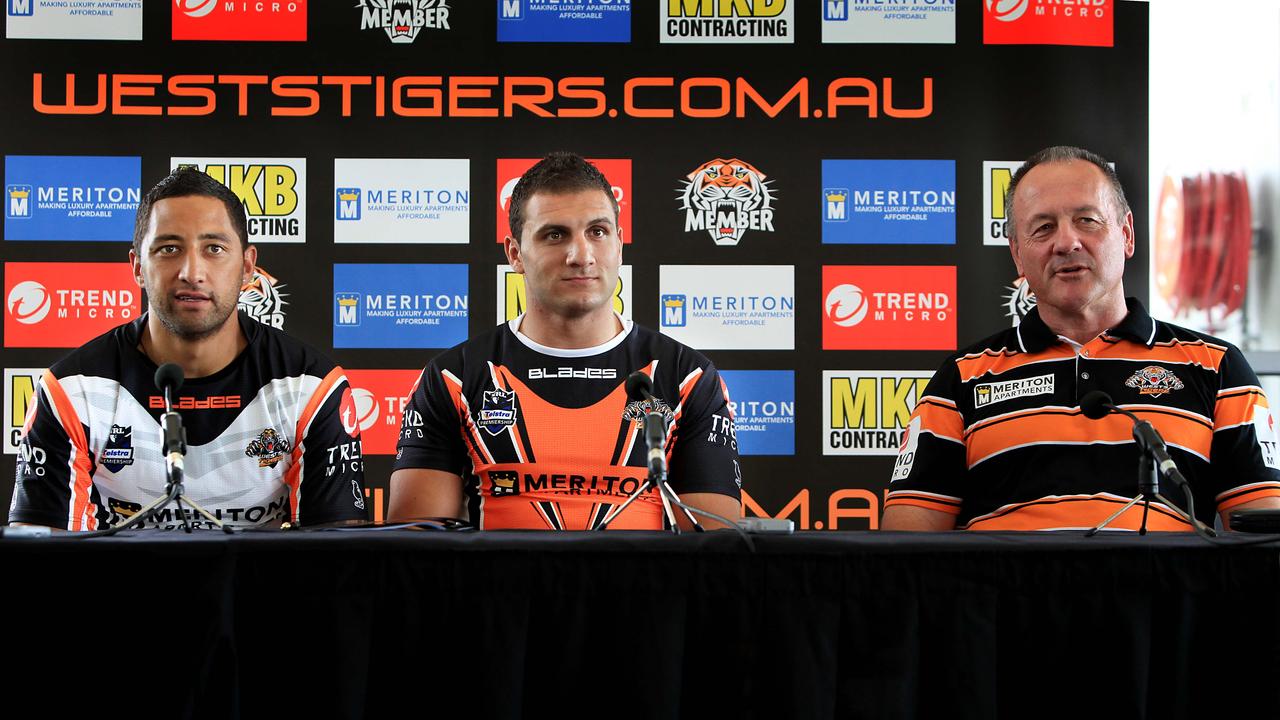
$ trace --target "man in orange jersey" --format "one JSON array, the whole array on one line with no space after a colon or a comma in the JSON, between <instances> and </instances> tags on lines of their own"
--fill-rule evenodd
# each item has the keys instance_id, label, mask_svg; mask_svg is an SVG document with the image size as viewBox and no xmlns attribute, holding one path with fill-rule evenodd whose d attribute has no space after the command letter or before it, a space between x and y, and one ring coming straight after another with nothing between
<instances>
[{"instance_id":1,"label":"man in orange jersey","mask_svg":"<svg viewBox=\"0 0 1280 720\"><path fill-rule=\"evenodd\" d=\"M176 170L147 193L139 207L130 257L136 282L146 291L149 312L85 344L45 372L23 431L10 521L73 530L103 529L130 516L164 492L166 479L159 418L165 406L153 379L159 365L176 363L186 377L172 404L184 420L186 434L185 495L229 526L313 525L366 519L360 442L353 398L342 369L313 349L237 310L237 295L253 275L257 249L248 244L244 207L228 188L193 168ZM186 508L164 507L145 526L171 528L187 522L198 527L213 525Z\"/></svg>"},{"instance_id":2,"label":"man in orange jersey","mask_svg":"<svg viewBox=\"0 0 1280 720\"><path fill-rule=\"evenodd\" d=\"M526 313L431 360L413 389L404 417L390 489L389 518L396 520L430 517L468 518L476 527L491 529L594 529L646 480L646 455L642 421L647 412L660 412L668 421L664 450L668 460L671 485L686 504L736 521L740 514L736 437L727 394L713 365L700 353L616 315L611 304L621 262L622 235L611 185L596 168L578 155L553 152L524 174L512 193L505 250L512 268L525 276ZM658 494L649 490L610 523L609 528L660 529L664 523ZM652 378L654 400L629 400L623 384L637 370Z\"/></svg>"},{"instance_id":3,"label":"man in orange jersey","mask_svg":"<svg viewBox=\"0 0 1280 720\"><path fill-rule=\"evenodd\" d=\"M1050 147L1029 158L1014 175L1007 196L1009 248L1015 263L1039 304L1020 324L952 355L936 373L914 411L895 467L881 527L887 530L1014 530L1092 528L1137 495L1138 452L1130 420L1115 413L1094 421L1081 414L1080 399L1097 389L1156 427L1191 488L1199 518L1212 526L1215 514L1243 508L1280 507L1280 473L1271 414L1257 378L1240 351L1224 341L1152 319L1138 300L1124 297L1122 278L1125 261L1134 254L1133 217L1114 169L1097 154L1074 147ZM1163 504L1153 503L1147 525L1152 530L1189 530L1189 525ZM1117 529L1137 529L1143 509L1136 505L1109 525ZM1186 499L1180 489L1164 482L1160 492L1185 510Z\"/></svg>"}]
</instances>

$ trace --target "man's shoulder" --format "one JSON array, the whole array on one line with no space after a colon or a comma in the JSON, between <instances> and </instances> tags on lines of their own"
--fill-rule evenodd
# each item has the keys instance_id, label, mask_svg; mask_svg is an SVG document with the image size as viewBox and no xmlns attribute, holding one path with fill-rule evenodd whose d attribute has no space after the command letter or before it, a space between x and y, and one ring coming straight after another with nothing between
<instances>
[{"instance_id":1,"label":"man's shoulder","mask_svg":"<svg viewBox=\"0 0 1280 720\"><path fill-rule=\"evenodd\" d=\"M1155 318L1153 318L1155 325L1153 339L1153 344L1188 343L1202 343L1208 346L1219 349L1224 352L1239 352L1238 348L1233 344L1221 338Z\"/></svg>"},{"instance_id":2,"label":"man's shoulder","mask_svg":"<svg viewBox=\"0 0 1280 720\"><path fill-rule=\"evenodd\" d=\"M52 364L49 369L55 378L61 379L78 375L86 375L106 377L116 377L125 360L122 355L137 346L137 320L118 326L94 338Z\"/></svg>"},{"instance_id":3,"label":"man's shoulder","mask_svg":"<svg viewBox=\"0 0 1280 720\"><path fill-rule=\"evenodd\" d=\"M642 349L646 355L659 360L669 359L679 365L702 368L711 367L712 363L702 352L671 337L636 323L628 340L634 347Z\"/></svg>"},{"instance_id":4,"label":"man's shoulder","mask_svg":"<svg viewBox=\"0 0 1280 720\"><path fill-rule=\"evenodd\" d=\"M280 377L304 374L323 377L337 366L333 360L311 345L288 334L283 330L264 324L241 312L240 321L249 343L245 352L255 354L264 367L270 368L271 374Z\"/></svg>"}]
</instances>

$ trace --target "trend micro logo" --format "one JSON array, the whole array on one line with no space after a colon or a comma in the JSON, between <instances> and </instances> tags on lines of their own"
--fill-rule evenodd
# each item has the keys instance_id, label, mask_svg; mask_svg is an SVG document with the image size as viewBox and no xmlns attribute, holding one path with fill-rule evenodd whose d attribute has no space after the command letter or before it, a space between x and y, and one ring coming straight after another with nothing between
<instances>
[{"instance_id":1,"label":"trend micro logo","mask_svg":"<svg viewBox=\"0 0 1280 720\"><path fill-rule=\"evenodd\" d=\"M307 37L307 0L175 0L172 12L172 40L261 41L305 41Z\"/></svg>"},{"instance_id":2,"label":"trend micro logo","mask_svg":"<svg viewBox=\"0 0 1280 720\"><path fill-rule=\"evenodd\" d=\"M915 350L954 349L956 340L955 306L956 290L955 266L823 266L823 349L846 350Z\"/></svg>"},{"instance_id":3,"label":"trend micro logo","mask_svg":"<svg viewBox=\"0 0 1280 720\"><path fill-rule=\"evenodd\" d=\"M282 292L286 285L260 267L255 266L253 274L249 282L242 287L238 300L238 307L259 322L277 329L284 330L285 313L284 308L288 303L285 299L289 294Z\"/></svg>"},{"instance_id":4,"label":"trend micro logo","mask_svg":"<svg viewBox=\"0 0 1280 720\"><path fill-rule=\"evenodd\" d=\"M626 43L631 41L631 0L498 0L497 38L499 42L603 42Z\"/></svg>"},{"instance_id":5,"label":"trend micro logo","mask_svg":"<svg viewBox=\"0 0 1280 720\"><path fill-rule=\"evenodd\" d=\"M402 419L408 404L411 391L414 387L421 371L405 369L347 369L346 374L352 389L355 412L352 422L358 424L364 455L394 455L401 428Z\"/></svg>"},{"instance_id":6,"label":"trend micro logo","mask_svg":"<svg viewBox=\"0 0 1280 720\"><path fill-rule=\"evenodd\" d=\"M822 26L822 43L890 43L955 44L955 0L878 0L871 4L864 0L822 0L823 11Z\"/></svg>"},{"instance_id":7,"label":"trend micro logo","mask_svg":"<svg viewBox=\"0 0 1280 720\"><path fill-rule=\"evenodd\" d=\"M903 434L910 422L910 415L932 376L930 371L823 371L823 455L890 456L897 455L904 439Z\"/></svg>"},{"instance_id":8,"label":"trend micro logo","mask_svg":"<svg viewBox=\"0 0 1280 720\"><path fill-rule=\"evenodd\" d=\"M609 180L615 200L618 204L618 226L623 232L624 245L632 243L632 161L628 159L587 159ZM496 226L496 241L503 244L509 231L509 221L510 199L516 185L525 172L539 161L531 158L512 159L500 158L497 162L497 184L498 188Z\"/></svg>"},{"instance_id":9,"label":"trend micro logo","mask_svg":"<svg viewBox=\"0 0 1280 720\"><path fill-rule=\"evenodd\" d=\"M27 416L36 402L36 387L44 371L44 368L5 368L3 372L3 405L5 416L3 453L8 455L17 454L17 450Z\"/></svg>"},{"instance_id":10,"label":"trend micro logo","mask_svg":"<svg viewBox=\"0 0 1280 720\"><path fill-rule=\"evenodd\" d=\"M983 15L983 40L985 44L1035 44L1097 46L1113 47L1114 27L1113 0L1078 0L1068 3L1057 0L984 0Z\"/></svg>"},{"instance_id":11,"label":"trend micro logo","mask_svg":"<svg viewBox=\"0 0 1280 720\"><path fill-rule=\"evenodd\" d=\"M443 30L450 30L449 17L450 10L447 0L360 0L355 7L361 12L360 30L383 30L391 42L397 44L412 44L422 29Z\"/></svg>"},{"instance_id":12,"label":"trend micro logo","mask_svg":"<svg viewBox=\"0 0 1280 720\"><path fill-rule=\"evenodd\" d=\"M173 157L170 162L173 168L195 167L229 188L243 202L248 218L249 242L254 243L287 242L301 243L306 241L306 158L245 158Z\"/></svg>"},{"instance_id":13,"label":"trend micro logo","mask_svg":"<svg viewBox=\"0 0 1280 720\"><path fill-rule=\"evenodd\" d=\"M501 323L508 322L523 313L527 307L526 287L523 274L515 272L509 265L497 265L497 273L496 322ZM625 319L632 320L632 266L623 264L619 269L619 276L612 299L613 310Z\"/></svg>"},{"instance_id":14,"label":"trend micro logo","mask_svg":"<svg viewBox=\"0 0 1280 720\"><path fill-rule=\"evenodd\" d=\"M723 0L659 0L660 39L662 43L794 43L794 0L737 0L730 2Z\"/></svg>"},{"instance_id":15,"label":"trend micro logo","mask_svg":"<svg viewBox=\"0 0 1280 720\"><path fill-rule=\"evenodd\" d=\"M774 192L764 174L750 164L738 159L717 159L704 163L688 174L680 190L680 209L685 210L685 232L705 231L718 246L736 246L748 229L774 233L773 218Z\"/></svg>"},{"instance_id":16,"label":"trend micro logo","mask_svg":"<svg viewBox=\"0 0 1280 720\"><path fill-rule=\"evenodd\" d=\"M4 347L33 347L44 348L77 347L123 322L133 319L140 311L140 295L128 263L35 263L13 262L4 264L4 292L6 300L4 323Z\"/></svg>"}]
</instances>

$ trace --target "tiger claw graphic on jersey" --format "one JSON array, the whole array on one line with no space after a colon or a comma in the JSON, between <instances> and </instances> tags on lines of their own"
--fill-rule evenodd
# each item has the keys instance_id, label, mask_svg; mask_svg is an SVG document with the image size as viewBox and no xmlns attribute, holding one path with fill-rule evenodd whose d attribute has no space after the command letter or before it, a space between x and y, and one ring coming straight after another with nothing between
<instances>
[{"instance_id":1,"label":"tiger claw graphic on jersey","mask_svg":"<svg viewBox=\"0 0 1280 720\"><path fill-rule=\"evenodd\" d=\"M1139 394L1156 397L1184 388L1184 383L1171 371L1161 366L1151 365L1136 372L1124 382L1127 387L1138 389Z\"/></svg>"},{"instance_id":2,"label":"tiger claw graphic on jersey","mask_svg":"<svg viewBox=\"0 0 1280 720\"><path fill-rule=\"evenodd\" d=\"M266 468L273 468L290 451L291 446L288 440L280 436L274 428L265 428L258 437L249 443L245 450L246 455L258 458L259 467Z\"/></svg>"},{"instance_id":3,"label":"tiger claw graphic on jersey","mask_svg":"<svg viewBox=\"0 0 1280 720\"><path fill-rule=\"evenodd\" d=\"M725 159L717 158L703 164L686 176L687 180L681 190L681 209L686 211L685 231L705 230L718 246L736 246L748 229L773 232L773 193L764 174L750 164L738 159Z\"/></svg>"}]
</instances>

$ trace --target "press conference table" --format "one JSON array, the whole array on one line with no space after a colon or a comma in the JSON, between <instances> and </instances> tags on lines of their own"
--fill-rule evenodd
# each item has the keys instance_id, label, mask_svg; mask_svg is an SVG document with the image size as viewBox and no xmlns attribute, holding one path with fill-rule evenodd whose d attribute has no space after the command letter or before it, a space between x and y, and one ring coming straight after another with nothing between
<instances>
[{"instance_id":1,"label":"press conference table","mask_svg":"<svg viewBox=\"0 0 1280 720\"><path fill-rule=\"evenodd\" d=\"M33 701L51 715L357 717L361 716L827 718L866 717L1218 717L1248 708L1251 717L1280 717L1280 542L1220 547L1183 535L982 534L814 533L754 536L755 552L729 531L674 537L651 532L561 533L325 532L146 534L82 541L61 538L0 541L7 664L2 698L10 710Z\"/></svg>"}]
</instances>

